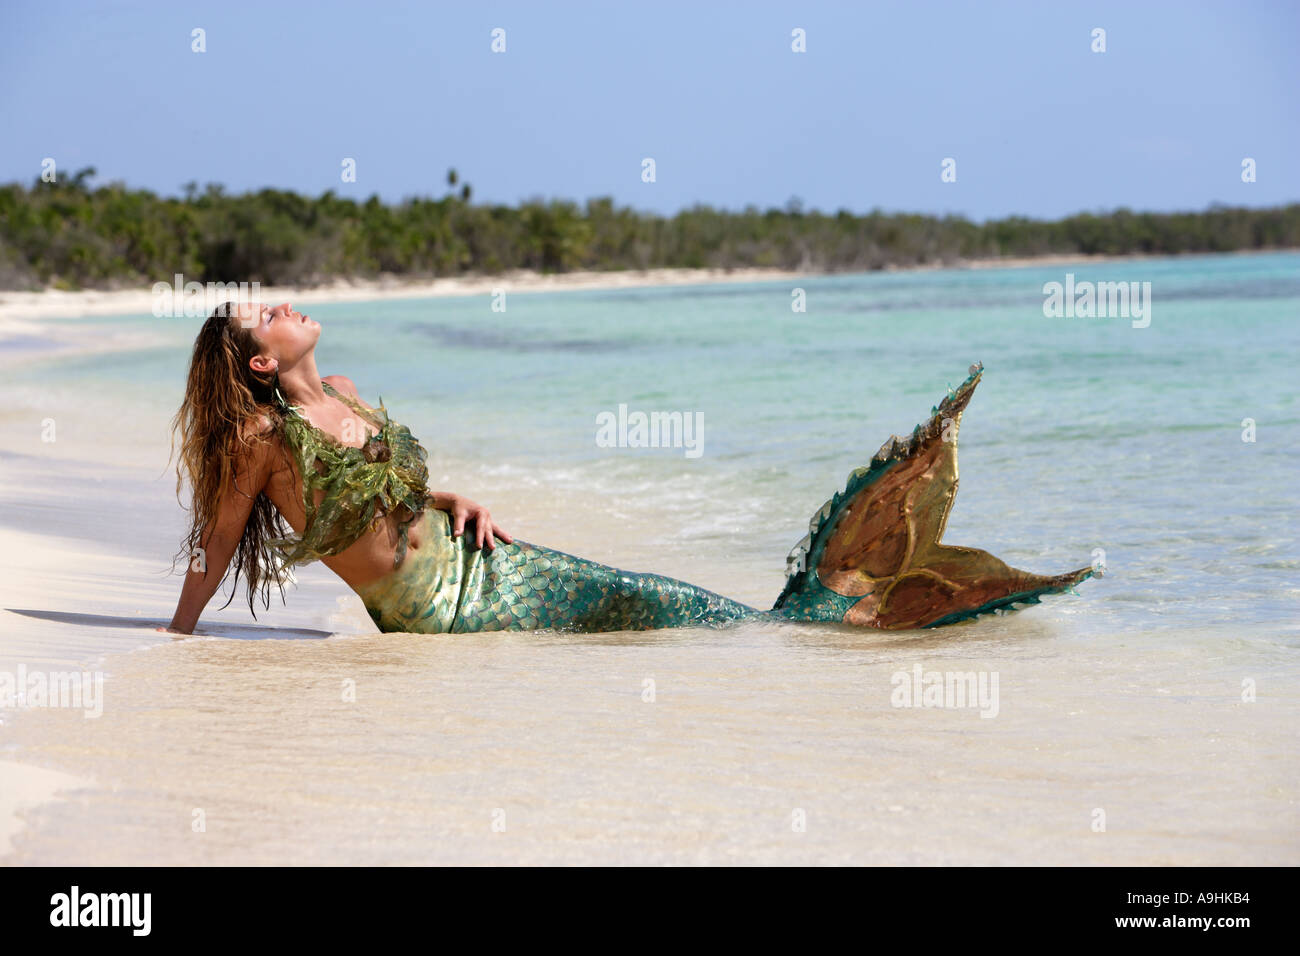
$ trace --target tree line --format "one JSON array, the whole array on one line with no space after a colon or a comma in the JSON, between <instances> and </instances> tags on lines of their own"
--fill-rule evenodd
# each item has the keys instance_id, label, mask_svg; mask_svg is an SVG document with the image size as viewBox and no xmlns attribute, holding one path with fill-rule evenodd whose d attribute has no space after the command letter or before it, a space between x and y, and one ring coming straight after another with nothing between
<instances>
[{"instance_id":1,"label":"tree line","mask_svg":"<svg viewBox=\"0 0 1300 956\"><path fill-rule=\"evenodd\" d=\"M385 273L415 278L497 273L520 268L549 272L687 267L769 267L816 272L860 271L971 260L1062 254L1177 254L1300 247L1300 204L1269 208L1213 206L1202 212L1151 213L1121 209L1099 214L1083 213L1053 221L1014 217L977 223L959 216L805 211L796 198L779 208L724 211L701 204L668 217L616 206L610 197L591 198L585 202L534 199L515 206L472 203L472 189L449 171L447 196L410 198L395 204L338 196L332 189L315 198L273 188L230 196L219 184L187 184L181 197L169 197L114 182L92 188L93 166L51 182L0 185L0 289L100 288L167 281L180 272L186 280L310 285L342 277L372 277Z\"/></svg>"}]
</instances>

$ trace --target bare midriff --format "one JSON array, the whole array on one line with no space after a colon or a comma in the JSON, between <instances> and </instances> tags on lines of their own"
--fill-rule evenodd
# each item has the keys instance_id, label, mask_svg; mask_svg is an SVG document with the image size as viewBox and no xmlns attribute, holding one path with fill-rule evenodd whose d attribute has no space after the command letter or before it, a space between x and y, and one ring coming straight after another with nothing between
<instances>
[{"instance_id":1,"label":"bare midriff","mask_svg":"<svg viewBox=\"0 0 1300 956\"><path fill-rule=\"evenodd\" d=\"M321 558L322 562L355 590L366 586L393 572L396 553L400 538L400 517L405 517L404 509L399 513L385 515L351 545L338 554ZM302 481L297 468L290 457L277 455L277 465L263 491L295 533L302 534L306 526L306 517L303 507ZM423 543L424 523L416 519L408 524L408 550L418 550ZM318 506L325 494L319 490L315 496Z\"/></svg>"}]
</instances>

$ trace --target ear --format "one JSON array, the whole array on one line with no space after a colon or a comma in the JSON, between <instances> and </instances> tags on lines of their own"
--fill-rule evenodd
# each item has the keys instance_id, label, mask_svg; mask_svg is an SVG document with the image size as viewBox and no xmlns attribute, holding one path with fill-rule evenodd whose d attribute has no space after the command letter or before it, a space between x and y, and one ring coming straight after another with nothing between
<instances>
[{"instance_id":1,"label":"ear","mask_svg":"<svg viewBox=\"0 0 1300 956\"><path fill-rule=\"evenodd\" d=\"M260 374L265 374L276 370L278 366L278 360L263 356L259 353L251 357L249 361L249 365L252 370Z\"/></svg>"}]
</instances>

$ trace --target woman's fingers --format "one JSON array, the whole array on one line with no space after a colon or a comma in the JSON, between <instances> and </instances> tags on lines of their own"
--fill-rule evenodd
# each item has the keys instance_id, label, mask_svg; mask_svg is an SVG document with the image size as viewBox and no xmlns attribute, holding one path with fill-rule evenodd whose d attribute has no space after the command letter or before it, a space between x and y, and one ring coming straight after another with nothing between
<instances>
[{"instance_id":1,"label":"woman's fingers","mask_svg":"<svg viewBox=\"0 0 1300 956\"><path fill-rule=\"evenodd\" d=\"M472 520L475 526L474 535L476 548L494 550L498 540L505 543L513 543L513 538L492 521L490 513L486 508L461 498L453 510L453 536L460 537L464 531L467 520Z\"/></svg>"},{"instance_id":2,"label":"woman's fingers","mask_svg":"<svg viewBox=\"0 0 1300 956\"><path fill-rule=\"evenodd\" d=\"M476 531L476 542L479 549L494 550L497 542L497 537L501 537L506 543L510 543L510 538L493 522L487 508L479 508L474 515Z\"/></svg>"}]
</instances>

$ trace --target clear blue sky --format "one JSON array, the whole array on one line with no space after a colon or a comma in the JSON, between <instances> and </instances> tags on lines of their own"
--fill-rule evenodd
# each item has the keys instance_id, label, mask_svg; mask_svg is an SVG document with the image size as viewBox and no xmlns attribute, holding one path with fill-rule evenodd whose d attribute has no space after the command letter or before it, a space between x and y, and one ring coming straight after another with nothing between
<instances>
[{"instance_id":1,"label":"clear blue sky","mask_svg":"<svg viewBox=\"0 0 1300 956\"><path fill-rule=\"evenodd\" d=\"M1213 202L1259 206L1300 200L1300 2L775 2L441 3L419 2L39 2L3 0L0 9L0 181L31 181L48 155L64 173L93 164L100 178L176 195L186 181L220 182L233 192L271 186L315 194L331 188L357 198L444 194L446 168L455 165L480 201L611 195L619 203L669 214L699 201L727 209L780 206L796 194L807 208L961 213L977 219L1017 214L1044 217L1123 206L1153 210L1202 209ZM1242 184L1239 164L1248 155L1258 162L1258 182ZM358 182L340 182L342 158L356 158ZM940 182L940 162L957 159L957 183ZM1092 28L1106 29L1107 53L1090 52ZM189 51L194 27L206 29L207 53ZM490 52L492 28L506 29L506 53ZM641 159L657 162L657 183L641 182ZM794 27L807 30L807 53L792 53Z\"/></svg>"}]
</instances>

